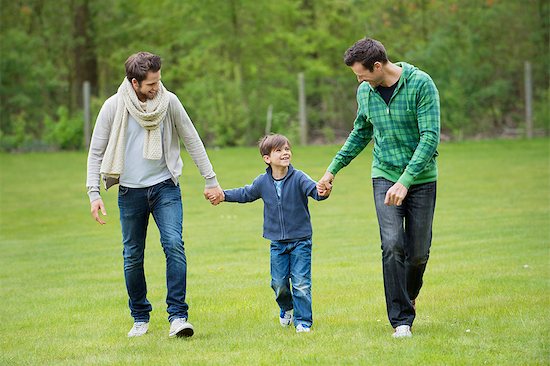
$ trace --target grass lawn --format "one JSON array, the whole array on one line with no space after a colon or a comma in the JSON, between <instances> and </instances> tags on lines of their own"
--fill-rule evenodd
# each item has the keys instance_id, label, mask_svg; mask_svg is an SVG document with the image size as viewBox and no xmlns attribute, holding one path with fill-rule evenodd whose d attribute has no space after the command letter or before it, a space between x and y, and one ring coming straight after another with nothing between
<instances>
[{"instance_id":1,"label":"grass lawn","mask_svg":"<svg viewBox=\"0 0 550 366\"><path fill-rule=\"evenodd\" d=\"M184 203L184 237L188 262L188 299L195 336L189 339L169 339L165 299L165 262L156 227L151 220L145 266L152 311L150 332L142 338L129 339L125 336L131 326L122 268L122 248L115 189L103 194L108 213L108 224L102 227L91 220L85 188L86 153L0 155L0 365L109 365L218 365L280 365L285 364L342 365L467 365L533 365L550 363L550 139L448 143L440 146L438 196L432 249L423 287L417 302L418 315L414 325L412 339L394 340L386 315L382 281L379 236L370 180L371 147L337 175L332 195L327 202L309 201L314 224L313 277L313 331L309 334L296 334L293 328L282 329L277 320L278 311L270 286L268 242L262 238L262 202L243 205L225 203L213 208L202 196L202 179L187 154L181 183ZM234 148L208 151L223 188L231 188L250 183L265 167L256 148ZM339 146L295 147L293 164L318 180Z\"/></svg>"}]
</instances>

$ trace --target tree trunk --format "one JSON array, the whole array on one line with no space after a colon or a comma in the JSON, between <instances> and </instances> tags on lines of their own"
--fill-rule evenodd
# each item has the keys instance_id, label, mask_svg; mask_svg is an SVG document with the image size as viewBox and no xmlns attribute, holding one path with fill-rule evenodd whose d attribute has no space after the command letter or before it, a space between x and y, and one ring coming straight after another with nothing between
<instances>
[{"instance_id":1,"label":"tree trunk","mask_svg":"<svg viewBox=\"0 0 550 366\"><path fill-rule=\"evenodd\" d=\"M71 84L73 90L72 107L83 108L82 86L84 81L90 81L91 93L96 95L97 91L98 79L97 60L95 47L93 39L94 33L93 28L93 24L89 7L89 0L76 0L73 8L74 22L74 37L75 41L74 52L74 58L75 72L73 75Z\"/></svg>"}]
</instances>

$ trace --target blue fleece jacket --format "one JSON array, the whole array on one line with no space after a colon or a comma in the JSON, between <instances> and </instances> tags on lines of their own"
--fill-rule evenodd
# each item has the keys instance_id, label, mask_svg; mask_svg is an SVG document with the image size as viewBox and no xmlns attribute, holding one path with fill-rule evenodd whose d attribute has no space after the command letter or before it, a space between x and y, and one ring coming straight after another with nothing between
<instances>
[{"instance_id":1,"label":"blue fleece jacket","mask_svg":"<svg viewBox=\"0 0 550 366\"><path fill-rule=\"evenodd\" d=\"M326 198L319 195L316 189L316 183L306 174L290 165L288 172L283 180L281 198L278 197L272 173L271 167L267 168L265 173L258 176L251 184L240 188L225 190L225 201L243 203L252 202L260 198L264 201L264 218L263 237L272 241L295 240L312 237L312 229L308 204L308 196L320 201Z\"/></svg>"}]
</instances>

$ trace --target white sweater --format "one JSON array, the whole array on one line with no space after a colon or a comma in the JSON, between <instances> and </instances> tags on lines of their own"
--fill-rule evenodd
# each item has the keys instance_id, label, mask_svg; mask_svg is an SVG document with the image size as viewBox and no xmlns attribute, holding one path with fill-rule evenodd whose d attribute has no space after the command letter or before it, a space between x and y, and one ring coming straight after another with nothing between
<instances>
[{"instance_id":1,"label":"white sweater","mask_svg":"<svg viewBox=\"0 0 550 366\"><path fill-rule=\"evenodd\" d=\"M183 162L180 156L180 139L205 180L205 187L210 188L218 186L216 176L203 144L193 124L183 106L175 94L168 92L170 100L168 110L164 121L163 142L163 157L172 176L172 179L176 185L182 172ZM91 140L87 166L87 186L90 203L100 198L100 168L107 145L116 110L118 94L115 94L105 101L98 115ZM118 183L118 179L103 177L106 190L113 185Z\"/></svg>"}]
</instances>

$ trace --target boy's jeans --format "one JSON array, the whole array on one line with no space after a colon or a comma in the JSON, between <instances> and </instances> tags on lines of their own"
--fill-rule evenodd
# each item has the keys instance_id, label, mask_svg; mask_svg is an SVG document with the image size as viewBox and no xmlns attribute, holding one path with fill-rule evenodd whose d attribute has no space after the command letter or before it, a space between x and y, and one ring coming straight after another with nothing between
<instances>
[{"instance_id":1,"label":"boy's jeans","mask_svg":"<svg viewBox=\"0 0 550 366\"><path fill-rule=\"evenodd\" d=\"M286 311L294 309L294 324L312 325L311 270L311 261L312 243L311 238L301 240L288 242L272 241L270 246L271 260L271 275L272 277L271 286L275 292L276 300L281 310ZM290 287L290 282L292 285L292 293Z\"/></svg>"},{"instance_id":2,"label":"boy's jeans","mask_svg":"<svg viewBox=\"0 0 550 366\"><path fill-rule=\"evenodd\" d=\"M386 193L394 183L383 178L373 178L373 185L374 198L380 230L382 249L383 272L386 302L389 321L394 328L400 325L412 325L415 317L415 310L412 305L411 301L416 299L422 286L422 280L428 259L432 236L432 225L434 214L436 198L436 182L433 182L411 186L401 206L386 206L384 202Z\"/></svg>"},{"instance_id":3,"label":"boy's jeans","mask_svg":"<svg viewBox=\"0 0 550 366\"><path fill-rule=\"evenodd\" d=\"M167 306L168 304L169 321L179 317L187 318L188 306L185 301L186 291L186 259L182 237L182 227L183 213L180 188L174 185L172 179L168 180L147 188L131 188L120 186L118 200L123 241L124 270L126 285L129 297L129 305L134 322L143 321L149 321L149 314L152 309L150 302L146 299L147 289L143 266L145 245L149 215L152 214L160 233L160 239L166 258Z\"/></svg>"}]
</instances>

